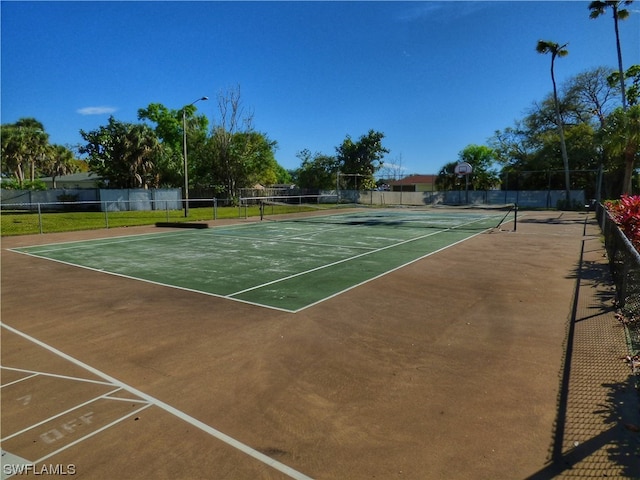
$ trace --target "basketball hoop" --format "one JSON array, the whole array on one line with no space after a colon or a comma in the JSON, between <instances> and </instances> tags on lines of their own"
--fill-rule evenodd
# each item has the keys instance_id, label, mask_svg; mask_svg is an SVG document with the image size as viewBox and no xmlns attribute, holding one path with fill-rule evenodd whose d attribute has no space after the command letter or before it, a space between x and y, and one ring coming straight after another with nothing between
<instances>
[{"instance_id":1,"label":"basketball hoop","mask_svg":"<svg viewBox=\"0 0 640 480\"><path fill-rule=\"evenodd\" d=\"M470 175L472 172L472 166L467 162L461 162L456 165L454 169L454 173L461 177L465 175Z\"/></svg>"}]
</instances>

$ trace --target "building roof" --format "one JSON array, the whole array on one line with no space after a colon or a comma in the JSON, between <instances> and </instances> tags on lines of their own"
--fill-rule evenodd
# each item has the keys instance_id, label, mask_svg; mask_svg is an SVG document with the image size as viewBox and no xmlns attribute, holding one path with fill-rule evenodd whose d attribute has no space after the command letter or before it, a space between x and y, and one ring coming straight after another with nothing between
<instances>
[{"instance_id":1,"label":"building roof","mask_svg":"<svg viewBox=\"0 0 640 480\"><path fill-rule=\"evenodd\" d=\"M415 175L410 175L401 179L388 182L391 185L404 185L427 184L434 184L437 178L437 175L429 174L413 174Z\"/></svg>"},{"instance_id":2,"label":"building roof","mask_svg":"<svg viewBox=\"0 0 640 480\"><path fill-rule=\"evenodd\" d=\"M80 172L74 174L64 175L55 177L56 182L70 182L93 181L98 181L103 178L92 172ZM52 181L54 177L42 177L38 179L46 182L47 181Z\"/></svg>"}]
</instances>

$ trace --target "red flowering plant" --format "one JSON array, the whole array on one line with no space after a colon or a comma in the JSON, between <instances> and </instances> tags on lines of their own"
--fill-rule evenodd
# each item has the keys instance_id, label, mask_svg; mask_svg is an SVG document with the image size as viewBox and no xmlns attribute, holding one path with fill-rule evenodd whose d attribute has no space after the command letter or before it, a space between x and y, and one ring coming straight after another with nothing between
<instances>
[{"instance_id":1,"label":"red flowering plant","mask_svg":"<svg viewBox=\"0 0 640 480\"><path fill-rule=\"evenodd\" d=\"M640 195L633 196L623 195L619 201L609 201L604 203L607 209L616 223L638 251L640 252Z\"/></svg>"}]
</instances>

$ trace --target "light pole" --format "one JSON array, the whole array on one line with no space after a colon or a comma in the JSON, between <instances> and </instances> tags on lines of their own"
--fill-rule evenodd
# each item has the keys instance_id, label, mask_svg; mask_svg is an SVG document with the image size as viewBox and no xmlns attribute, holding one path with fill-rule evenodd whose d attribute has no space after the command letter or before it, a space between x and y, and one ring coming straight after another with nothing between
<instances>
[{"instance_id":1,"label":"light pole","mask_svg":"<svg viewBox=\"0 0 640 480\"><path fill-rule=\"evenodd\" d=\"M208 100L208 96L203 96L190 104L182 108L183 126L183 157L184 179L184 198L185 202L184 207L184 214L185 218L188 217L189 209L188 176L187 150L186 115L186 108L202 100L204 101Z\"/></svg>"}]
</instances>

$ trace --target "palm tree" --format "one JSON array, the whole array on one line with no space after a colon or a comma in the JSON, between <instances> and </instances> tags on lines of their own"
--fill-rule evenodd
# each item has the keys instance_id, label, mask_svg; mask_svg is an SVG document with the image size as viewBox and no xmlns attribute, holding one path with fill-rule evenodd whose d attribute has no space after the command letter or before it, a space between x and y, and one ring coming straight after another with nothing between
<instances>
[{"instance_id":1,"label":"palm tree","mask_svg":"<svg viewBox=\"0 0 640 480\"><path fill-rule=\"evenodd\" d=\"M75 158L73 152L66 147L61 145L53 144L55 145L51 145L49 154L50 160L48 167L48 172L52 178L52 187L56 189L56 177L67 175L78 171L78 167L74 162Z\"/></svg>"},{"instance_id":2,"label":"palm tree","mask_svg":"<svg viewBox=\"0 0 640 480\"><path fill-rule=\"evenodd\" d=\"M628 18L630 14L629 10L620 7L632 5L632 0L619 0L615 1L593 1L589 4L590 18L594 19L604 14L607 8L611 8L613 14L618 62L618 75L620 84L622 107L624 113L628 110L625 83L625 73L623 67L618 25L619 21ZM625 162L625 169L622 193L631 194L633 169L635 154L634 146L632 141L633 135L632 131L627 132L628 144L625 148L623 154ZM630 126L634 124L632 119L629 124Z\"/></svg>"},{"instance_id":3,"label":"palm tree","mask_svg":"<svg viewBox=\"0 0 640 480\"><path fill-rule=\"evenodd\" d=\"M565 191L567 206L571 205L570 196L570 183L569 166L564 131L564 126L560 111L554 71L554 66L556 57L564 57L569 53L566 47L569 44L560 45L554 42L541 40L537 42L536 52L543 54L551 53L551 76L553 87L553 94L557 124L559 132L561 145L561 150L565 173Z\"/></svg>"},{"instance_id":4,"label":"palm tree","mask_svg":"<svg viewBox=\"0 0 640 480\"><path fill-rule=\"evenodd\" d=\"M604 148L613 156L624 159L624 173L623 182L621 190L621 194L631 194L635 158L640 148L640 105L631 105L626 111L620 107L610 114L607 118L607 123L600 133Z\"/></svg>"},{"instance_id":5,"label":"palm tree","mask_svg":"<svg viewBox=\"0 0 640 480\"><path fill-rule=\"evenodd\" d=\"M1 148L2 170L2 174L10 174L14 176L20 187L22 187L24 180L24 165L26 154L26 145L23 139L23 132L17 128L12 124L6 124L2 126L0 137L1 139Z\"/></svg>"},{"instance_id":6,"label":"palm tree","mask_svg":"<svg viewBox=\"0 0 640 480\"><path fill-rule=\"evenodd\" d=\"M612 9L616 39L617 54L618 60L619 77L621 92L622 106L625 111L627 108L625 86L625 80L619 34L619 29L618 24L619 20L623 20L629 17L630 14L628 10L620 7L632 4L633 0L619 0L615 1L593 1L589 3L590 17L591 19L595 19L604 14L608 6Z\"/></svg>"},{"instance_id":7,"label":"palm tree","mask_svg":"<svg viewBox=\"0 0 640 480\"><path fill-rule=\"evenodd\" d=\"M140 188L157 187L158 179L153 176L155 168L154 158L159 149L159 144L154 132L148 126L141 124L131 126L124 138L125 148L130 171L130 179L132 186Z\"/></svg>"},{"instance_id":8,"label":"palm tree","mask_svg":"<svg viewBox=\"0 0 640 480\"><path fill-rule=\"evenodd\" d=\"M36 174L36 169L43 166L45 162L48 145L48 134L45 132L43 124L34 118L29 117L20 119L13 125L18 129L27 149L26 159L30 164L30 180L34 182Z\"/></svg>"},{"instance_id":9,"label":"palm tree","mask_svg":"<svg viewBox=\"0 0 640 480\"><path fill-rule=\"evenodd\" d=\"M31 181L35 181L36 171L45 165L48 142L48 135L44 130L43 124L33 118L21 118L16 123L2 125L2 166L3 173L12 173L16 178L21 188L24 182L26 166L29 165L29 177Z\"/></svg>"}]
</instances>

